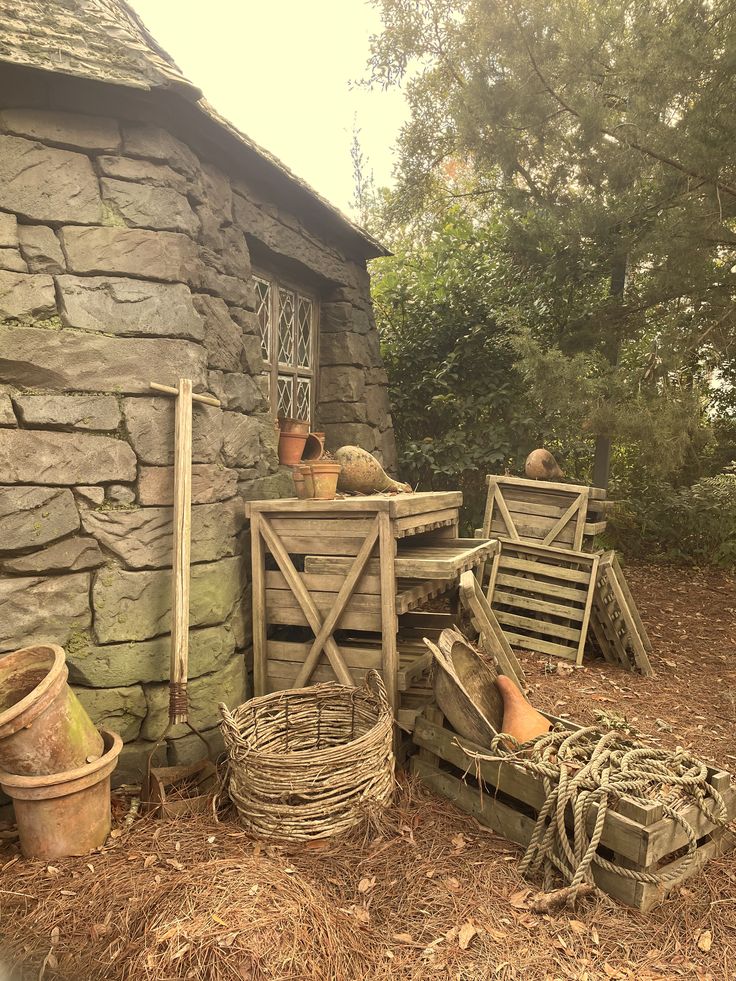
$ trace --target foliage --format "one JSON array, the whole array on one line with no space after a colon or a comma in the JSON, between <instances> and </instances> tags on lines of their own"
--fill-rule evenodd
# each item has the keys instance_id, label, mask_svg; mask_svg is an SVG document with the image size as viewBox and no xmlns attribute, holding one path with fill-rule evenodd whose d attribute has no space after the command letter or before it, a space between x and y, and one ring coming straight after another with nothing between
<instances>
[{"instance_id":1,"label":"foliage","mask_svg":"<svg viewBox=\"0 0 736 981\"><path fill-rule=\"evenodd\" d=\"M736 474L723 474L716 476L703 478L692 486L676 489L664 483L642 488L638 496L623 499L619 502L607 528L606 537L611 544L630 555L650 559L654 557L681 562L736 567Z\"/></svg>"},{"instance_id":2,"label":"foliage","mask_svg":"<svg viewBox=\"0 0 736 981\"><path fill-rule=\"evenodd\" d=\"M672 514L707 513L699 477L715 473L734 456L736 265L736 116L732 108L732 80L736 65L736 7L725 0L572 0L564 5L547 0L377 0L385 29L372 41L371 83L404 86L412 114L400 137L396 189L363 195L364 216L395 250L377 275L376 301L395 402L395 420L403 461L424 484L460 475L467 485L474 467L498 470L517 464L530 443L542 442L558 454L571 477L590 480L594 442L611 438L613 483L630 501L679 502ZM691 493L674 489L694 483Z\"/></svg>"}]
</instances>

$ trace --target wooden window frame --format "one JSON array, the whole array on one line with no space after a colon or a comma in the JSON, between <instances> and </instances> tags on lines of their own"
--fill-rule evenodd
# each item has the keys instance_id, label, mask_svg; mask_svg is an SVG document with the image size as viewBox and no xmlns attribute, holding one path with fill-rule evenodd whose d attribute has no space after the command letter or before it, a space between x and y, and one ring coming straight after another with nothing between
<instances>
[{"instance_id":1,"label":"wooden window frame","mask_svg":"<svg viewBox=\"0 0 736 981\"><path fill-rule=\"evenodd\" d=\"M258 281L269 285L269 360L263 360L263 375L268 377L268 394L271 410L275 416L279 414L279 377L289 376L292 380L292 410L297 414L297 379L310 379L309 423L314 420L318 380L319 348L319 301L316 294L291 280L278 274L254 268L253 274L256 291L257 313L260 307L260 296ZM281 290L294 293L293 338L293 362L288 364L279 360L280 340ZM308 301L311 305L312 313L310 347L310 367L303 366L298 363L298 321L300 301Z\"/></svg>"}]
</instances>

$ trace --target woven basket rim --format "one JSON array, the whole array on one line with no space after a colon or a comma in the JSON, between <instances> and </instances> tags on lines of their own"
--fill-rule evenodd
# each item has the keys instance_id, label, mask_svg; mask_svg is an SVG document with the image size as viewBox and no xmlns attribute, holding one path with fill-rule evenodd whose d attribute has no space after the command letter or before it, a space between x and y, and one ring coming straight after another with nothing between
<instances>
[{"instance_id":1,"label":"woven basket rim","mask_svg":"<svg viewBox=\"0 0 736 981\"><path fill-rule=\"evenodd\" d=\"M310 760L317 763L321 756L337 752L341 753L347 748L358 748L362 742L371 740L378 729L382 727L393 729L393 720L389 713L384 709L378 696L369 690L343 685L337 682L326 682L304 688L286 689L256 697L236 707L232 712L232 716L240 723L241 719L240 712L244 709L251 713L255 710L288 695L296 696L298 700L315 701L317 696L323 695L327 698L332 695L347 694L351 702L357 698L376 705L376 719L362 735L318 749L268 751L256 747L248 748L247 757L253 761L259 760L272 762Z\"/></svg>"}]
</instances>

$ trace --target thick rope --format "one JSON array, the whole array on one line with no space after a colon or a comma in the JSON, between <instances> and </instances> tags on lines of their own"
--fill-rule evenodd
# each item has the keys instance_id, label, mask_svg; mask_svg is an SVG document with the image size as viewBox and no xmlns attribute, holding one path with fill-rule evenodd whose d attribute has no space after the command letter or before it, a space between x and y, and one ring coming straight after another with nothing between
<instances>
[{"instance_id":1,"label":"thick rope","mask_svg":"<svg viewBox=\"0 0 736 981\"><path fill-rule=\"evenodd\" d=\"M542 870L548 882L555 869L571 887L593 883L592 866L596 865L619 876L644 883L661 884L680 877L696 856L698 835L676 806L684 802L695 803L711 822L724 827L730 824L725 803L720 793L707 780L707 765L680 749L672 752L647 746L615 729L604 732L592 726L573 731L557 727L550 732L521 745L511 736L502 733L495 737L491 745L494 756L465 752L477 761L507 762L540 776L546 796L520 867L521 874L530 875ZM681 826L687 838L687 852L675 870L651 872L628 868L609 861L598 854L607 812L623 797L648 805L660 802L664 814ZM587 831L592 807L597 809L590 836ZM572 827L568 828L565 816L572 813Z\"/></svg>"}]
</instances>

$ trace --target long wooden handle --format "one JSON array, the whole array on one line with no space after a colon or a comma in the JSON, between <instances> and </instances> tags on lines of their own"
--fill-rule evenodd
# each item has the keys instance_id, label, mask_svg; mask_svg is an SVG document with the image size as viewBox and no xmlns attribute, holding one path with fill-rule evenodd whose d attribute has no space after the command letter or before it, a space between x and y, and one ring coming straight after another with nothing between
<instances>
[{"instance_id":1,"label":"long wooden handle","mask_svg":"<svg viewBox=\"0 0 736 981\"><path fill-rule=\"evenodd\" d=\"M190 568L191 514L192 404L192 380L180 378L176 408L174 466L174 489L172 581L172 623L170 675L172 683L172 696L170 706L170 721L177 724L188 720L186 688L188 665Z\"/></svg>"},{"instance_id":2,"label":"long wooden handle","mask_svg":"<svg viewBox=\"0 0 736 981\"><path fill-rule=\"evenodd\" d=\"M217 407L221 406L221 401L212 396L191 392L192 385L190 380L189 385L190 399L201 403ZM176 396L180 394L180 388L176 388L169 386L153 382L149 382L149 387L154 390L171 395Z\"/></svg>"}]
</instances>

